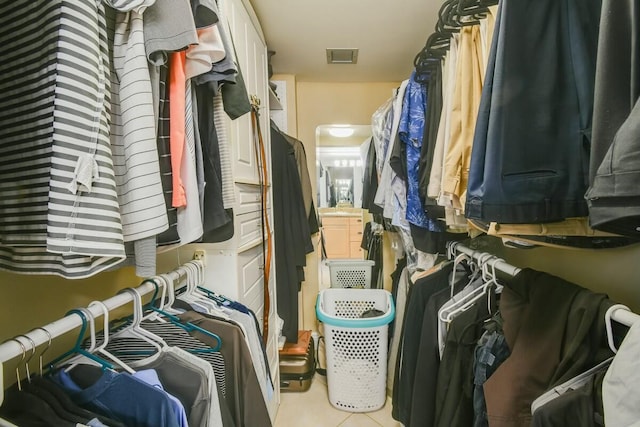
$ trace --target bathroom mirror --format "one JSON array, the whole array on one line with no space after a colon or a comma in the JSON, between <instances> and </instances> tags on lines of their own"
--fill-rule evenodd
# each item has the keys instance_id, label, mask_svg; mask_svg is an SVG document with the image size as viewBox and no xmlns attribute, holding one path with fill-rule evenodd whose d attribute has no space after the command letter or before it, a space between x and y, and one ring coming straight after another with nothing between
<instances>
[{"instance_id":1,"label":"bathroom mirror","mask_svg":"<svg viewBox=\"0 0 640 427\"><path fill-rule=\"evenodd\" d=\"M363 158L366 153L362 153L362 145L371 137L371 125L364 125L327 124L318 126L316 130L317 190L317 207L322 208L362 208Z\"/></svg>"}]
</instances>

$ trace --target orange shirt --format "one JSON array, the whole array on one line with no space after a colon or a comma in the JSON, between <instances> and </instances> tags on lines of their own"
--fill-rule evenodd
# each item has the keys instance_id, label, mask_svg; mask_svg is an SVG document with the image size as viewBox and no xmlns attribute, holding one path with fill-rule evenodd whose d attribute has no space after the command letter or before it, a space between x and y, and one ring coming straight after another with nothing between
<instances>
[{"instance_id":1,"label":"orange shirt","mask_svg":"<svg viewBox=\"0 0 640 427\"><path fill-rule=\"evenodd\" d=\"M172 206L178 208L186 206L186 197L181 178L181 166L185 140L185 94L186 78L185 74L186 56L185 51L171 53L169 65L170 135L170 146L173 188Z\"/></svg>"}]
</instances>

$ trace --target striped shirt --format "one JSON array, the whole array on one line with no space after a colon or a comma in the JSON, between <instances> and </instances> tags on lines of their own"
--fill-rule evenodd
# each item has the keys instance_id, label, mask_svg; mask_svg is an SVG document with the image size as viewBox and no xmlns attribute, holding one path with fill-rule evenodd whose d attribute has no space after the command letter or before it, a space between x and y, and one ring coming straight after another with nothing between
<instances>
[{"instance_id":1,"label":"striped shirt","mask_svg":"<svg viewBox=\"0 0 640 427\"><path fill-rule=\"evenodd\" d=\"M156 141L156 124L154 118L153 100L144 44L142 9L135 9L125 12L116 11L113 39L113 54L111 80L112 102L111 142L122 218L124 241L133 241L155 236L168 228L168 221L161 182ZM117 1L119 6L126 7L132 2Z\"/></svg>"},{"instance_id":2,"label":"striped shirt","mask_svg":"<svg viewBox=\"0 0 640 427\"><path fill-rule=\"evenodd\" d=\"M216 382L219 390L224 397L227 393L225 360L220 352L198 352L210 350L210 347L190 335L187 331L180 327L169 322L144 321L140 324L144 329L162 338L167 345L178 347L190 352L202 359L210 363L215 373ZM123 362L128 363L141 360L148 356L145 352L153 351L154 347L150 344L138 338L117 337L118 329L110 338L106 350L114 353ZM97 339L101 341L101 334L98 334Z\"/></svg>"},{"instance_id":3,"label":"striped shirt","mask_svg":"<svg viewBox=\"0 0 640 427\"><path fill-rule=\"evenodd\" d=\"M123 236L108 135L109 107L109 75L105 12L101 3L76 0L57 0L41 3L20 0L0 5L0 53L3 59L0 69L0 90L4 95L0 102L0 143L4 149L0 170L0 196L2 200L0 232L0 268L31 274L55 274L70 278L86 277L122 262L124 258Z\"/></svg>"},{"instance_id":4,"label":"striped shirt","mask_svg":"<svg viewBox=\"0 0 640 427\"><path fill-rule=\"evenodd\" d=\"M222 196L224 209L232 209L235 202L235 197L233 175L232 163L230 151L230 142L227 131L227 123L225 117L222 95L219 93L213 97L214 113L214 121L218 143L222 185Z\"/></svg>"},{"instance_id":5,"label":"striped shirt","mask_svg":"<svg viewBox=\"0 0 640 427\"><path fill-rule=\"evenodd\" d=\"M0 65L0 145L3 154L0 163L0 196L2 200L0 207L0 240L3 245L17 245L44 246L46 242L47 206L52 144L54 97L57 57L57 43L60 30L61 0L51 1L41 6L26 0L4 3L0 9L0 54L2 58Z\"/></svg>"}]
</instances>

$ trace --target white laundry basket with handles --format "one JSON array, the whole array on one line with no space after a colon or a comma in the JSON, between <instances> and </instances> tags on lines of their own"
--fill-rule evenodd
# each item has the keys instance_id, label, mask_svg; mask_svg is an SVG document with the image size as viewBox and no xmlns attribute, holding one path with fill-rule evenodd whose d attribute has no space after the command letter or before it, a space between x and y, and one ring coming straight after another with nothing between
<instances>
[{"instance_id":1,"label":"white laundry basket with handles","mask_svg":"<svg viewBox=\"0 0 640 427\"><path fill-rule=\"evenodd\" d=\"M387 290L373 289L347 289L331 288L320 291L316 305L316 313L319 321L323 322L324 326L328 392L330 403L336 408L351 412L367 412L377 410L384 406L386 399L388 325L394 318L395 310L391 294ZM362 317L365 313L375 311L375 317Z\"/></svg>"},{"instance_id":2,"label":"white laundry basket with handles","mask_svg":"<svg viewBox=\"0 0 640 427\"><path fill-rule=\"evenodd\" d=\"M370 260L340 259L326 261L330 272L330 284L332 288L371 288L372 270L376 262Z\"/></svg>"}]
</instances>

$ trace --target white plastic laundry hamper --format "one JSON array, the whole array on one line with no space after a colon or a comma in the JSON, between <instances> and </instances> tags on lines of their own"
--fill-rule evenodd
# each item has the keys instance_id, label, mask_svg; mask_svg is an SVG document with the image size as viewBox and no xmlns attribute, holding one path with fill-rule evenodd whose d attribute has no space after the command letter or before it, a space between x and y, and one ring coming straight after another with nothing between
<instances>
[{"instance_id":1,"label":"white plastic laundry hamper","mask_svg":"<svg viewBox=\"0 0 640 427\"><path fill-rule=\"evenodd\" d=\"M320 291L316 305L317 319L324 323L325 345L329 401L336 408L351 412L367 412L377 410L384 406L386 395L388 325L394 318L395 310L391 295L388 291L376 289L345 289L332 288ZM376 317L361 317L363 313L378 310Z\"/></svg>"},{"instance_id":2,"label":"white plastic laundry hamper","mask_svg":"<svg viewBox=\"0 0 640 427\"><path fill-rule=\"evenodd\" d=\"M368 260L344 259L326 260L330 273L330 284L332 288L371 288L372 269L376 261Z\"/></svg>"}]
</instances>

